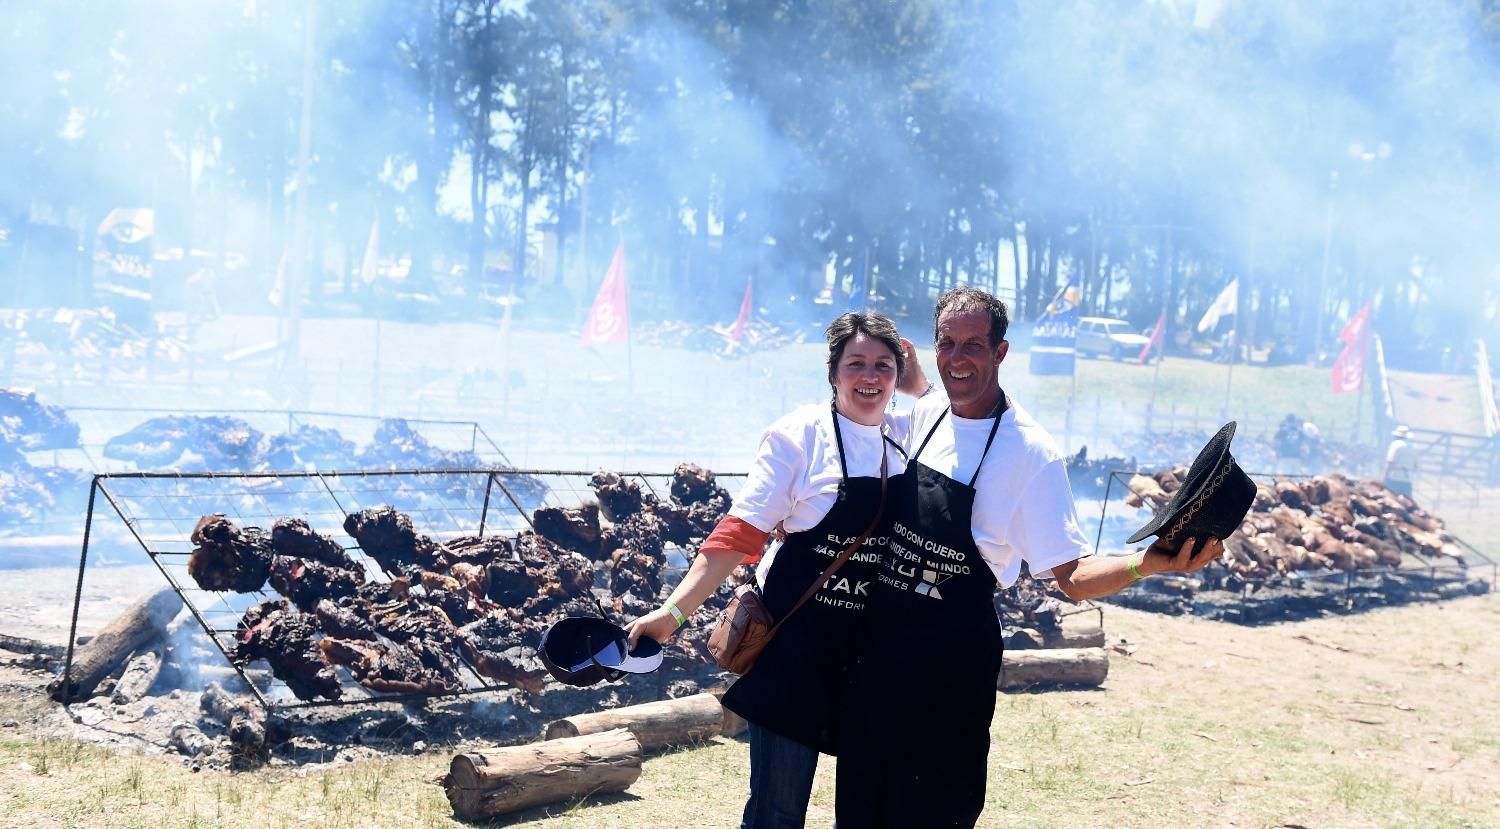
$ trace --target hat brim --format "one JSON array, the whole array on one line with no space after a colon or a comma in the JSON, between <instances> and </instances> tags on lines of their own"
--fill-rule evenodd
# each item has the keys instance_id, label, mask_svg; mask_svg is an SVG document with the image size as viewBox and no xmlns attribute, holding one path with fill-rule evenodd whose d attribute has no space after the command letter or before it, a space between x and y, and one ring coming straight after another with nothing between
<instances>
[{"instance_id":1,"label":"hat brim","mask_svg":"<svg viewBox=\"0 0 1500 829\"><path fill-rule=\"evenodd\" d=\"M1157 512L1149 522L1127 539L1125 543L1136 543L1150 536L1157 534L1184 509L1200 496L1210 477L1210 473L1226 462L1232 462L1230 455L1230 446L1237 427L1237 421L1230 421L1221 428L1200 451L1189 470L1187 477L1166 506Z\"/></svg>"}]
</instances>

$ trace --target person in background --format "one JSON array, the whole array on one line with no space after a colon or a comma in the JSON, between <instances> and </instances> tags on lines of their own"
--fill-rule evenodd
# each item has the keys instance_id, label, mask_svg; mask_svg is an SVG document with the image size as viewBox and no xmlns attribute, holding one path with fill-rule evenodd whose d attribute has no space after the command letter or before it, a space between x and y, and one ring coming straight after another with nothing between
<instances>
[{"instance_id":1,"label":"person in background","mask_svg":"<svg viewBox=\"0 0 1500 829\"><path fill-rule=\"evenodd\" d=\"M1386 487L1392 491L1410 497L1414 494L1412 484L1415 469L1419 459L1417 447L1409 440L1410 431L1407 425L1401 423L1392 432L1392 439L1387 449L1383 480Z\"/></svg>"},{"instance_id":2,"label":"person in background","mask_svg":"<svg viewBox=\"0 0 1500 829\"><path fill-rule=\"evenodd\" d=\"M1304 437L1301 419L1294 413L1288 413L1278 426L1273 441L1277 459L1277 472L1302 472L1301 461L1303 454L1302 444Z\"/></svg>"},{"instance_id":3,"label":"person in background","mask_svg":"<svg viewBox=\"0 0 1500 829\"><path fill-rule=\"evenodd\" d=\"M867 529L882 508L882 458L889 476L904 470L905 417L888 414L888 406L898 386L907 393L930 388L914 358L914 351L889 319L875 314L846 313L833 321L826 331L831 402L803 406L778 420L764 432L756 458L730 512L703 543L688 572L664 605L627 625L630 646L643 634L664 642L741 563L758 563L756 574L768 610L779 621L846 546ZM742 829L803 827L819 753L836 750L834 725L868 591L885 542L885 523L776 633L750 671L736 681L723 698L724 705L749 721L750 791L742 816ZM779 528L785 535L767 551L768 535Z\"/></svg>"}]
</instances>

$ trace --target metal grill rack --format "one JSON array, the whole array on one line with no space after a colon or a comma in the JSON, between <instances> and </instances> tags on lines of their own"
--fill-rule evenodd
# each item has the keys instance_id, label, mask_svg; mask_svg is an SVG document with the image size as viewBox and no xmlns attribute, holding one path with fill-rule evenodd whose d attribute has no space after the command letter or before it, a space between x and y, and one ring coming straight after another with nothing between
<instances>
[{"instance_id":1,"label":"metal grill rack","mask_svg":"<svg viewBox=\"0 0 1500 829\"><path fill-rule=\"evenodd\" d=\"M1422 600L1428 596L1447 598L1462 592L1463 584L1487 571L1490 589L1494 589L1500 576L1500 563L1462 539L1455 539L1464 552L1464 563L1449 559L1431 560L1404 553L1401 565L1325 571L1302 571L1255 581L1245 580L1237 592L1214 591L1225 598L1194 602L1224 619L1251 623L1315 615L1325 611L1347 611L1374 605ZM1137 472L1117 469L1110 474L1102 501L1094 548L1096 555L1102 547L1124 550L1124 539L1144 522L1144 512L1124 503L1123 494L1128 492L1127 480ZM1146 609L1160 609L1149 597L1151 581L1143 583L1147 591L1138 589L1115 594L1109 602ZM1259 483L1267 483L1279 478L1298 480L1314 476L1249 473ZM1114 535L1106 542L1105 533L1112 509L1116 517L1116 524L1130 527L1122 534ZM1110 497L1118 492L1121 498Z\"/></svg>"},{"instance_id":2,"label":"metal grill rack","mask_svg":"<svg viewBox=\"0 0 1500 829\"><path fill-rule=\"evenodd\" d=\"M232 416L244 421L267 436L293 432L303 425L332 429L361 447L369 443L382 417L313 411L218 409L176 410L130 407L83 407L68 407L67 412L80 426L80 439L78 448L42 450L26 453L33 465L83 470L90 474L112 474L138 471L134 463L105 456L105 447L109 440L156 417L171 415L190 417ZM466 451L473 454L482 468L513 469L514 463L479 424L473 421L403 418L410 427L435 447L447 451ZM83 502L80 490L77 496L59 497L57 504L41 519L27 522L24 531L29 535L76 535ZM532 487L518 486L518 493L531 493Z\"/></svg>"},{"instance_id":3,"label":"metal grill rack","mask_svg":"<svg viewBox=\"0 0 1500 829\"><path fill-rule=\"evenodd\" d=\"M385 503L411 516L415 531L441 541L462 535L512 535L531 528L531 514L536 506L576 507L595 498L587 473L574 471L467 469L453 470L227 473L119 473L95 475L90 490L64 676L69 681L81 597L96 518L116 514L229 664L239 674L262 707L280 709L356 704L404 699L414 695L384 694L361 687L344 668L336 668L343 694L339 700L301 701L260 661L242 667L229 658L236 643L236 625L247 608L279 596L268 587L246 594L200 590L186 569L193 547L189 537L200 516L222 512L238 525L269 528L278 517L302 517L315 530L336 539L364 567L367 580L388 581L381 568L342 531L345 515ZM670 473L620 473L663 501L670 500ZM463 664L461 694L505 688ZM669 547L664 571L685 568L692 551ZM716 481L734 496L744 475L719 473Z\"/></svg>"}]
</instances>

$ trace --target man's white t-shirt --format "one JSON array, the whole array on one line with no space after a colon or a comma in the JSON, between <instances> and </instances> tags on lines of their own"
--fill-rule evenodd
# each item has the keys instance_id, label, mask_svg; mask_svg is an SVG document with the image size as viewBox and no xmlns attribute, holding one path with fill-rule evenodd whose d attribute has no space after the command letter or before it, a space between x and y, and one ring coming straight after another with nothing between
<instances>
[{"instance_id":1,"label":"man's white t-shirt","mask_svg":"<svg viewBox=\"0 0 1500 829\"><path fill-rule=\"evenodd\" d=\"M826 403L803 406L780 418L765 431L755 460L728 513L768 533L780 523L787 533L803 532L819 525L834 505L842 475L831 406ZM880 426L862 425L838 414L849 477L879 477L882 452L887 457L887 475L893 477L905 469L905 458L882 435L888 435L897 445L904 446L907 438L908 415L887 415ZM770 566L778 545L762 559L760 573Z\"/></svg>"},{"instance_id":2,"label":"man's white t-shirt","mask_svg":"<svg viewBox=\"0 0 1500 829\"><path fill-rule=\"evenodd\" d=\"M1079 526L1063 455L1050 435L1012 398L986 455L983 451L995 419L965 419L948 413L914 461L967 485L980 465L970 529L978 549L1001 586L1008 586L1016 580L1023 559L1034 577L1050 577L1052 567L1090 555L1090 547ZM939 416L950 408L946 395L936 391L918 401L911 415L908 449L914 456Z\"/></svg>"},{"instance_id":3,"label":"man's white t-shirt","mask_svg":"<svg viewBox=\"0 0 1500 829\"><path fill-rule=\"evenodd\" d=\"M1401 482L1411 482L1413 477L1412 473L1417 463L1418 455L1416 447L1409 440L1399 438L1392 441L1388 448L1386 459L1388 469L1386 480Z\"/></svg>"}]
</instances>

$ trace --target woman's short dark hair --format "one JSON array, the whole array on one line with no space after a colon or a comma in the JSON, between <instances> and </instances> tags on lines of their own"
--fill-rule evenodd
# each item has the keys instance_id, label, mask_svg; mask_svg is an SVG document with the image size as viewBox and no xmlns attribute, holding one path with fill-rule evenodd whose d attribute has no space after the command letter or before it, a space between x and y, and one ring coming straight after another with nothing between
<instances>
[{"instance_id":1,"label":"woman's short dark hair","mask_svg":"<svg viewBox=\"0 0 1500 829\"><path fill-rule=\"evenodd\" d=\"M899 333L894 323L884 315L849 312L838 316L827 328L825 334L829 347L828 374L830 385L835 385L836 369L848 342L857 334L862 333L887 345L892 352L896 363L898 383L905 370L905 356Z\"/></svg>"},{"instance_id":2,"label":"woman's short dark hair","mask_svg":"<svg viewBox=\"0 0 1500 829\"><path fill-rule=\"evenodd\" d=\"M948 290L941 295L935 307L933 320L934 342L937 337L938 320L945 311L953 311L957 313L980 311L987 313L991 317L990 346L997 347L1005 338L1008 327L1008 312L1004 302L986 291L970 287L959 287Z\"/></svg>"}]
</instances>

